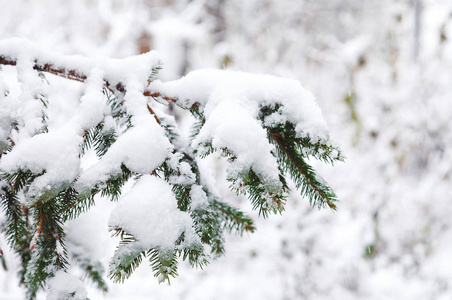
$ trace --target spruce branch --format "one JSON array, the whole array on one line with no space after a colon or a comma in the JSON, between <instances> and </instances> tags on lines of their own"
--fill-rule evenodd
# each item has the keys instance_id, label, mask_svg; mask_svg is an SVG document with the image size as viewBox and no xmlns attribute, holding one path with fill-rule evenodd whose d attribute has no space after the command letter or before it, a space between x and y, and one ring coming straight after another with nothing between
<instances>
[{"instance_id":1,"label":"spruce branch","mask_svg":"<svg viewBox=\"0 0 452 300\"><path fill-rule=\"evenodd\" d=\"M31 250L31 258L27 266L27 271L25 275L25 285L27 289L27 294L30 299L34 299L38 290L44 287L46 282L49 278L53 277L55 272L62 269L66 269L68 264L67 257L68 255L64 240L65 234L62 227L62 223L58 213L59 207L54 198L47 201L38 203L34 210L34 216L36 231Z\"/></svg>"},{"instance_id":2,"label":"spruce branch","mask_svg":"<svg viewBox=\"0 0 452 300\"><path fill-rule=\"evenodd\" d=\"M100 189L101 193L101 196L105 196L110 197L111 201L115 201L120 197L122 190L123 185L134 175L132 171L131 171L123 164L122 163L120 167L121 169L121 173L117 175L110 177L110 179L105 182L105 186L104 186ZM97 189L95 189L91 192L96 192L97 194Z\"/></svg>"},{"instance_id":3,"label":"spruce branch","mask_svg":"<svg viewBox=\"0 0 452 300\"><path fill-rule=\"evenodd\" d=\"M26 224L24 219L24 215L22 209L22 205L19 201L16 195L12 193L5 187L1 190L0 205L4 213L5 211L6 218L5 235L8 242L11 247L15 248L20 245L21 239L26 230Z\"/></svg>"},{"instance_id":4,"label":"spruce branch","mask_svg":"<svg viewBox=\"0 0 452 300\"><path fill-rule=\"evenodd\" d=\"M110 273L109 277L113 282L118 283L123 283L126 279L130 277L134 270L141 264L142 260L145 255L145 251L141 250L142 251L137 251L119 254L115 254L110 264Z\"/></svg>"},{"instance_id":5,"label":"spruce branch","mask_svg":"<svg viewBox=\"0 0 452 300\"><path fill-rule=\"evenodd\" d=\"M244 231L254 233L255 229L254 223L252 219L236 208L235 208L224 202L215 199L212 203L215 208L221 213L224 224L223 226L231 232L234 230L241 235Z\"/></svg>"},{"instance_id":6,"label":"spruce branch","mask_svg":"<svg viewBox=\"0 0 452 300\"><path fill-rule=\"evenodd\" d=\"M176 246L175 250L178 256L183 258L184 261L188 259L188 261L192 267L200 268L201 269L209 263L208 257L204 252L204 248L202 244L198 243L193 243L187 244L185 240L185 233L182 233L178 240L175 242Z\"/></svg>"},{"instance_id":7,"label":"spruce branch","mask_svg":"<svg viewBox=\"0 0 452 300\"><path fill-rule=\"evenodd\" d=\"M16 195L17 195L18 192L31 184L35 178L43 174L44 173L37 174L33 174L31 171L27 170L20 170L16 172L11 174L6 173L0 174L1 178L9 183L9 184L11 188L11 192Z\"/></svg>"},{"instance_id":8,"label":"spruce branch","mask_svg":"<svg viewBox=\"0 0 452 300\"><path fill-rule=\"evenodd\" d=\"M287 196L283 188L265 183L262 178L251 168L241 173L236 177L226 178L231 182L230 189L234 191L239 195L242 194L247 196L251 202L253 210L258 210L261 217L267 218L271 212L275 214L280 213L284 210L285 203Z\"/></svg>"},{"instance_id":9,"label":"spruce branch","mask_svg":"<svg viewBox=\"0 0 452 300\"><path fill-rule=\"evenodd\" d=\"M214 207L211 201L207 207L201 208L196 209L191 212L191 216L193 220L195 230L200 237L202 243L211 246L211 252L216 258L224 254L224 243L223 224L221 219L219 215L219 211Z\"/></svg>"},{"instance_id":10,"label":"spruce branch","mask_svg":"<svg viewBox=\"0 0 452 300\"><path fill-rule=\"evenodd\" d=\"M109 279L118 284L119 282L123 283L125 279L129 278L138 266L141 264L142 260L146 255L146 250L141 247L136 246L136 241L133 235L131 235L126 232L121 228L110 228L109 230L113 232L112 236L120 237L120 243L116 250L114 255L110 261Z\"/></svg>"},{"instance_id":11,"label":"spruce branch","mask_svg":"<svg viewBox=\"0 0 452 300\"><path fill-rule=\"evenodd\" d=\"M4 254L2 249L0 247L0 262L4 271L8 271L8 269L5 258L4 259Z\"/></svg>"},{"instance_id":12,"label":"spruce branch","mask_svg":"<svg viewBox=\"0 0 452 300\"><path fill-rule=\"evenodd\" d=\"M5 233L6 240L10 246L19 256L21 263L18 273L21 284L24 284L25 278L25 274L27 270L27 264L31 257L30 252L30 239L28 219L28 209L25 205L21 204L16 194L13 193L5 187L1 190L0 205L6 216ZM2 260L5 259L1 255Z\"/></svg>"},{"instance_id":13,"label":"spruce branch","mask_svg":"<svg viewBox=\"0 0 452 300\"><path fill-rule=\"evenodd\" d=\"M98 261L93 261L90 255L77 253L72 255L72 256L81 269L84 271L85 276L91 280L97 286L99 290L106 292L108 291L108 286L106 282L103 277L105 270L101 263Z\"/></svg>"},{"instance_id":14,"label":"spruce branch","mask_svg":"<svg viewBox=\"0 0 452 300\"><path fill-rule=\"evenodd\" d=\"M191 266L203 268L211 256L217 257L224 254L224 234L234 232L239 234L256 231L253 220L238 209L216 198L209 190L209 186L202 180L198 161L215 151L231 162L240 170L227 177L231 189L248 197L253 207L261 216L266 217L271 213L282 213L289 189L284 175L289 174L303 195L309 197L311 205L326 206L336 210L336 195L305 161L309 156L330 163L343 159L338 149L323 141L313 143L309 137L301 138L295 134L293 123L267 125L266 118L276 113L281 113L282 103L274 103L260 108L260 114L249 119L267 130L267 141L263 130L262 141L273 143L275 147L265 144L267 153L271 160L273 168L268 174L260 169L257 163L241 164L242 152L228 144L214 147L213 136L200 141L195 149L181 138L174 118L146 103L146 109L163 130L171 145L167 149L158 168L144 172L160 178L169 185L177 204L178 209L191 218L196 239L186 237L187 232L182 232L174 244L161 246L158 241L139 241L130 233L120 228L110 228L121 239L110 264L109 278L116 282L122 282L130 276L143 260L147 258L159 282L170 282L170 277L177 277L178 258L188 259ZM12 174L1 174L1 179L7 181L7 186L0 194L0 204L7 213L7 239L22 260L21 281L27 286L29 299L34 299L37 292L56 271L66 268L68 254L64 242L65 234L62 227L65 222L75 218L95 204L94 197L98 194L116 200L121 196L123 187L127 181L137 179L145 175L121 162L120 171L84 191L76 190L78 178L73 178L42 197L30 198L34 201L25 208L19 202L19 192L27 193L36 178L44 174L34 174L29 170L20 170ZM101 121L90 128L85 128L79 154L79 159L90 149L94 150L98 158L102 158L123 133L139 123L135 122L133 98L130 103L127 97L137 92L127 94L127 85L114 79L114 75L104 74L104 79L97 84L102 86L105 102L110 108ZM184 101L183 95L170 97L150 89L151 83L159 68L155 66L148 79L148 88L138 92L159 102L174 103L191 112L196 119L191 135L192 143L202 130L208 119L203 110L206 99ZM46 62L35 60L32 67L40 74L49 73L75 81L87 82L88 76L76 70ZM80 256L72 255L88 277L103 290L107 289L100 264ZM42 132L47 131L47 117L45 113L48 104L45 95L35 95L42 105ZM17 65L19 61L0 54L0 65ZM8 152L15 143L10 140L0 154ZM29 224L28 212L32 213L33 225ZM35 232L34 237L30 237L30 232Z\"/></svg>"},{"instance_id":15,"label":"spruce branch","mask_svg":"<svg viewBox=\"0 0 452 300\"><path fill-rule=\"evenodd\" d=\"M96 154L99 158L103 156L107 151L110 146L117 140L117 135L115 131L116 130L112 130L106 131L103 120L95 126L85 131L83 135L83 142L81 148L80 156L84 155L89 148L94 148Z\"/></svg>"},{"instance_id":16,"label":"spruce branch","mask_svg":"<svg viewBox=\"0 0 452 300\"><path fill-rule=\"evenodd\" d=\"M110 278L115 282L124 282L125 279L129 278L134 271L141 263L144 257L148 257L151 267L154 272L154 276L158 278L159 283L166 281L170 282L169 276L173 277L173 278L177 276L177 258L179 253L176 249L170 250L163 250L158 247L154 247L147 250L144 250L137 240L131 235L120 228L112 229L110 230L114 230L114 236L121 236L121 241L110 264Z\"/></svg>"},{"instance_id":17,"label":"spruce branch","mask_svg":"<svg viewBox=\"0 0 452 300\"><path fill-rule=\"evenodd\" d=\"M151 267L154 272L154 276L158 278L159 283L162 283L166 281L170 284L170 276L174 278L178 276L177 269L178 262L177 261L177 251L173 250L164 250L157 248L152 248L147 251L146 256L148 256Z\"/></svg>"},{"instance_id":18,"label":"spruce branch","mask_svg":"<svg viewBox=\"0 0 452 300\"><path fill-rule=\"evenodd\" d=\"M85 194L79 194L74 188L70 187L60 192L55 196L56 201L61 204L61 208L59 214L63 223L69 220L74 219L83 213L87 211L90 207L94 205L94 195L99 191L92 190L91 193Z\"/></svg>"},{"instance_id":19,"label":"spruce branch","mask_svg":"<svg viewBox=\"0 0 452 300\"><path fill-rule=\"evenodd\" d=\"M277 147L279 161L284 170L291 175L297 188L301 188L302 194L308 197L311 205L316 205L320 208L327 205L333 210L337 209L335 202L337 201L337 197L331 188L327 186L324 182L304 160L301 154L297 152L295 141L288 139L283 139L283 134L275 129L270 129L269 135L275 143Z\"/></svg>"},{"instance_id":20,"label":"spruce branch","mask_svg":"<svg viewBox=\"0 0 452 300\"><path fill-rule=\"evenodd\" d=\"M100 262L98 262L94 264L82 265L81 266L87 275L88 278L97 285L98 289L103 291L104 292L108 292L108 286L106 282L103 277L104 269Z\"/></svg>"}]
</instances>

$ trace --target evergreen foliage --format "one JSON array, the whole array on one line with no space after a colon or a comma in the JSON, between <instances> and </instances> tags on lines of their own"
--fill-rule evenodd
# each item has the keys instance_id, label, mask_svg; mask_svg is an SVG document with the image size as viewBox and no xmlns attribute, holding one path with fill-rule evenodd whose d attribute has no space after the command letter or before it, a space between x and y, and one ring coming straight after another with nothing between
<instances>
[{"instance_id":1,"label":"evergreen foliage","mask_svg":"<svg viewBox=\"0 0 452 300\"><path fill-rule=\"evenodd\" d=\"M202 146L203 151L195 150L183 142L179 135L177 125L172 116L155 108L152 101L146 107L163 130L173 146L172 159L168 158L150 174L159 178L170 185L180 211L188 213L193 221L193 228L198 238L189 237L184 230L171 248L164 248L157 245L148 249L131 233L119 227L110 228L114 235L120 237L121 241L111 262L109 277L115 282L124 282L146 257L159 282L169 281L178 275L178 259L187 260L194 267L204 268L212 257L224 255L224 232L234 232L240 234L256 231L252 218L213 194L202 179L198 161L216 151L231 162L237 159L236 154L228 148L216 149L209 141ZM101 290L108 290L103 268L99 263L78 254L69 253L66 247L64 227L65 222L76 218L95 204L97 195L107 197L116 202L121 195L123 186L128 182L137 180L145 175L132 170L123 162L118 172L88 190L77 189L77 179L73 182L59 183L37 196L30 193L31 185L47 171L36 173L26 168L10 174L3 172L0 178L0 204L7 220L2 229L10 246L20 257L22 265L19 272L20 282L27 288L27 299L35 299L37 291L45 286L47 281L59 270L66 270L71 258ZM336 208L337 198L331 188L320 178L306 161L311 157L329 163L342 159L339 150L325 141L312 142L309 137L299 138L295 131L295 124L289 122L268 124L264 119L280 110L280 103L260 107L259 120L267 132L269 143L276 145L274 154L279 164L279 183L271 183L252 167L243 170L234 177L227 177L232 191L248 197L253 208L266 218L272 213L282 213L290 189L286 178L290 177L303 196L307 197L313 206ZM102 91L104 99L110 109L107 115L114 119L114 126L106 128L105 119L84 131L79 156L83 157L92 149L100 160L121 136L133 128L132 114L123 103L128 89L119 83L115 86L106 82ZM191 131L192 139L196 138L206 122L203 112L196 103L187 108L180 102L175 103L190 111L196 119ZM38 134L47 132L47 113L48 105L45 95L38 94L35 98L42 103L42 127ZM207 199L206 203L196 204L192 196L195 191L202 193ZM10 138L1 155L7 155L15 146ZM34 68L44 80L45 66L37 64ZM155 94L149 98L165 103L169 100L161 95ZM10 132L18 131L17 120L12 120ZM152 68L150 82L155 77L160 66ZM86 77L78 75L82 82ZM6 266L1 255L4 270Z\"/></svg>"}]
</instances>

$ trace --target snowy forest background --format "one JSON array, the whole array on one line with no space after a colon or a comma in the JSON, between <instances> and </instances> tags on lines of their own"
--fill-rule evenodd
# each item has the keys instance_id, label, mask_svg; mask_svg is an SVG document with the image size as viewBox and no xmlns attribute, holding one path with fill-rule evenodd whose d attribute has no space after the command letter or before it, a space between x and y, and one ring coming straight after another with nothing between
<instances>
[{"instance_id":1,"label":"snowy forest background","mask_svg":"<svg viewBox=\"0 0 452 300\"><path fill-rule=\"evenodd\" d=\"M307 201L294 194L282 216L272 216L267 220L260 220L247 201L231 194L225 185L219 192L255 218L258 232L248 236L228 236L226 256L214 261L204 270L191 269L187 264L181 263L179 275L170 286L157 284L148 266L144 263L125 284L109 284L110 291L105 295L91 286L88 294L91 299L405 299L452 299L452 293L452 217L451 167L452 161L452 3L448 0L297 0L147 0L66 0L14 1L0 0L0 39L21 36L59 53L92 56L125 57L156 49L164 56L165 62L159 76L163 80L174 80L198 68L222 68L294 78L315 95L329 125L332 138L342 149L347 159L333 167L319 164L315 166L336 191L340 200L337 211L312 209ZM82 217L68 224L67 233L78 232L71 237L91 255L96 256L107 265L117 243L107 230L107 219L115 204L99 198L97 205ZM9 271L0 270L0 299L21 299L24 292L17 287L14 257L0 234L0 243ZM219 178L225 175L223 162L212 159L212 177ZM77 275L78 269L69 270Z\"/></svg>"}]
</instances>

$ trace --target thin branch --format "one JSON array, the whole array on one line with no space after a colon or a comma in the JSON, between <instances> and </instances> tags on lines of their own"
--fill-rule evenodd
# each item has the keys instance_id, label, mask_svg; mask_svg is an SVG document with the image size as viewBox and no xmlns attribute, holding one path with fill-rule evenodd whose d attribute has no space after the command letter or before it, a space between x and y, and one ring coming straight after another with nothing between
<instances>
[{"instance_id":1,"label":"thin branch","mask_svg":"<svg viewBox=\"0 0 452 300\"><path fill-rule=\"evenodd\" d=\"M68 70L64 68L60 67L56 67L50 63L41 63L36 60L33 69L41 72L45 72L50 73L54 75L79 82L83 82L87 79L87 75L80 72L76 70ZM145 88L143 95L148 97L159 98L172 103L178 103L178 98L173 98L151 90ZM16 66L18 61L14 59L10 59L3 55L0 55L0 65L7 65ZM122 93L126 92L126 88L123 83L119 82L113 87L118 91ZM112 92L112 84L108 80L104 79L105 85ZM194 102L190 109L199 109L200 103L198 102ZM150 84L151 80L147 82Z\"/></svg>"},{"instance_id":2,"label":"thin branch","mask_svg":"<svg viewBox=\"0 0 452 300\"><path fill-rule=\"evenodd\" d=\"M38 71L50 73L61 77L76 81L83 82L87 79L87 75L81 74L75 70L67 70L63 68L57 68L53 66L53 64L48 63L42 64L38 63L35 59L35 63L33 69ZM15 66L17 65L17 61L13 59L9 59L2 55L0 55L0 65L8 65Z\"/></svg>"},{"instance_id":3,"label":"thin branch","mask_svg":"<svg viewBox=\"0 0 452 300\"><path fill-rule=\"evenodd\" d=\"M177 103L177 99L168 97L158 92L153 92L149 90L145 90L143 94L146 96L152 97L155 98L159 97L169 102Z\"/></svg>"},{"instance_id":4,"label":"thin branch","mask_svg":"<svg viewBox=\"0 0 452 300\"><path fill-rule=\"evenodd\" d=\"M50 73L57 76L76 81L83 82L87 79L87 75L83 74L76 70L68 70L62 67L56 68L53 64L49 63L41 63L35 60L35 65L34 63L33 69L38 71ZM165 96L158 92L151 91L146 89L143 93L144 97L145 96L156 98L158 97L165 100L169 102L176 103L177 99ZM8 58L0 54L0 65L6 65L17 66L17 60ZM123 94L126 90L126 89L123 83L119 82L113 87L117 90ZM112 85L109 81L104 79L106 87L111 90Z\"/></svg>"},{"instance_id":5,"label":"thin branch","mask_svg":"<svg viewBox=\"0 0 452 300\"><path fill-rule=\"evenodd\" d=\"M40 219L36 233L33 239L32 244L30 248L30 250L33 250L35 247L37 243L37 242L42 230L41 227L42 229L43 216L41 212L40 217Z\"/></svg>"},{"instance_id":6,"label":"thin branch","mask_svg":"<svg viewBox=\"0 0 452 300\"><path fill-rule=\"evenodd\" d=\"M161 124L161 122L155 113L149 105L147 105L147 108L150 114L153 115L158 124Z\"/></svg>"},{"instance_id":7,"label":"thin branch","mask_svg":"<svg viewBox=\"0 0 452 300\"><path fill-rule=\"evenodd\" d=\"M36 61L33 69L39 71L43 72L47 72L61 77L76 81L83 82L87 79L87 75L81 74L75 70L67 70L63 68L56 68L51 64L38 65Z\"/></svg>"},{"instance_id":8,"label":"thin branch","mask_svg":"<svg viewBox=\"0 0 452 300\"><path fill-rule=\"evenodd\" d=\"M6 59L7 58L1 55L0 56L0 64L3 65L10 65L14 66L18 63L14 60L10 60Z\"/></svg>"}]
</instances>

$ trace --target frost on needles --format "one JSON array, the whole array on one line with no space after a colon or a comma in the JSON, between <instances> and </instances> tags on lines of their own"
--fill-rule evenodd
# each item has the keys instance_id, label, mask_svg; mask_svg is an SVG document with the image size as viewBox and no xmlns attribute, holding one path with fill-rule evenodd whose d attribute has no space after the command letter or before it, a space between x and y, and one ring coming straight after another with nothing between
<instances>
[{"instance_id":1,"label":"frost on needles","mask_svg":"<svg viewBox=\"0 0 452 300\"><path fill-rule=\"evenodd\" d=\"M176 276L178 259L188 260L193 267L204 267L211 258L224 254L224 232L252 232L256 229L251 218L219 197L198 166L201 160L215 152L226 158L229 163L227 174L230 189L249 198L253 208L264 218L271 213L282 213L289 191L289 179L313 206L336 208L337 198L332 190L307 162L312 157L331 164L342 159L340 152L329 140L327 127L313 96L296 81L270 76L218 70L201 70L192 72L178 80L163 83L155 78L161 66L158 54L154 52L124 59L89 58L77 56L66 56L44 50L25 40L15 39L0 42L0 172L0 202L6 221L1 225L9 245L21 258L20 283L27 287L27 299L34 299L38 290L67 269L70 260L76 262L101 289L108 290L100 263L67 247L64 224L96 205L97 194L118 202L109 219L110 230L122 239L110 263L109 276L114 282L124 282L144 259L148 260L160 283ZM169 102L191 112L195 119L190 138L183 137L174 116L165 108ZM95 152L98 157L87 166L83 163L89 150ZM122 189L127 181L134 185L124 194ZM68 297L75 293L67 290Z\"/></svg>"}]
</instances>

